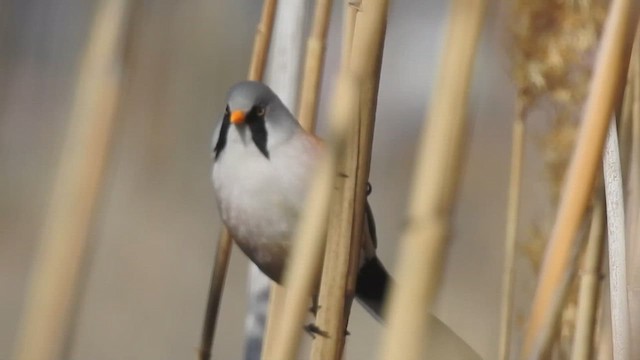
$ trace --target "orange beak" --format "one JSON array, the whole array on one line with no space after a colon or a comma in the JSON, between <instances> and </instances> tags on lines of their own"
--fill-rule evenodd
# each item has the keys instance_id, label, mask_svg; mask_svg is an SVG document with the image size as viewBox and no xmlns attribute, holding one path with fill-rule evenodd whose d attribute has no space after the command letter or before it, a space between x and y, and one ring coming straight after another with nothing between
<instances>
[{"instance_id":1,"label":"orange beak","mask_svg":"<svg viewBox=\"0 0 640 360\"><path fill-rule=\"evenodd\" d=\"M233 124L240 124L244 122L245 120L246 114L244 111L236 110L234 111L232 111L230 115L230 122Z\"/></svg>"}]
</instances>

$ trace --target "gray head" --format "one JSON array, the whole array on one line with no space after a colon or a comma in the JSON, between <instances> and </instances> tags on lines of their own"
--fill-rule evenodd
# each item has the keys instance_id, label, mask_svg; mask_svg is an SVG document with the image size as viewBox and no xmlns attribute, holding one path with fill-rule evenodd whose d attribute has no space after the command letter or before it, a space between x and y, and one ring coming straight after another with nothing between
<instances>
[{"instance_id":1,"label":"gray head","mask_svg":"<svg viewBox=\"0 0 640 360\"><path fill-rule=\"evenodd\" d=\"M247 147L255 145L268 159L270 149L288 139L297 131L301 129L297 121L275 93L265 84L255 81L245 81L235 84L229 91L227 97L227 105L214 150L216 159L226 145L229 130L235 130L244 135L250 133L253 143L246 143Z\"/></svg>"}]
</instances>

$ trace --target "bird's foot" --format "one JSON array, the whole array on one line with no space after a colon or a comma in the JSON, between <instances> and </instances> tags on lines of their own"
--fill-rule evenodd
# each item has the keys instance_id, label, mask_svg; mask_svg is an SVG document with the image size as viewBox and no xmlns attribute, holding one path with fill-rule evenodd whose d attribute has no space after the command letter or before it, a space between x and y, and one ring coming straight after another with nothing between
<instances>
[{"instance_id":1,"label":"bird's foot","mask_svg":"<svg viewBox=\"0 0 640 360\"><path fill-rule=\"evenodd\" d=\"M316 316L318 311L321 307L321 306L315 303L313 303L312 306L310 306L308 310L314 315L314 317Z\"/></svg>"},{"instance_id":2,"label":"bird's foot","mask_svg":"<svg viewBox=\"0 0 640 360\"><path fill-rule=\"evenodd\" d=\"M307 324L304 328L307 333L314 339L316 338L316 335L327 338L329 337L327 332L321 329L313 323L309 323L311 324Z\"/></svg>"}]
</instances>

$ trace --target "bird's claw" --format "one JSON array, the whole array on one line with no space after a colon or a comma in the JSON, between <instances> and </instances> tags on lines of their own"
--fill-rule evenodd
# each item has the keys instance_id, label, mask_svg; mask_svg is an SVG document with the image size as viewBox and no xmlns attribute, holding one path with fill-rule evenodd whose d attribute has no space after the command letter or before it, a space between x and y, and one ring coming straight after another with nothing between
<instances>
[{"instance_id":1,"label":"bird's claw","mask_svg":"<svg viewBox=\"0 0 640 360\"><path fill-rule=\"evenodd\" d=\"M321 307L320 305L314 304L313 305L309 307L309 312L310 312L315 316L316 316L318 311Z\"/></svg>"},{"instance_id":2,"label":"bird's claw","mask_svg":"<svg viewBox=\"0 0 640 360\"><path fill-rule=\"evenodd\" d=\"M329 337L327 332L320 329L319 327L312 323L308 324L304 327L304 328L307 333L314 339L316 338L316 335L326 338L328 338Z\"/></svg>"}]
</instances>

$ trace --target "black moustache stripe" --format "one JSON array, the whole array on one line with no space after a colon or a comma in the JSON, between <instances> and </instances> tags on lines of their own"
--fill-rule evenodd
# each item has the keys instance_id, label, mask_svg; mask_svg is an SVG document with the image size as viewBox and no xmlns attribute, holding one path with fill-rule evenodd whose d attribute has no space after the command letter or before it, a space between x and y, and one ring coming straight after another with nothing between
<instances>
[{"instance_id":1,"label":"black moustache stripe","mask_svg":"<svg viewBox=\"0 0 640 360\"><path fill-rule=\"evenodd\" d=\"M249 114L247 119L247 123L251 132L252 139L254 143L260 152L269 160L269 153L267 149L267 138L268 136L266 128L265 121L264 117L260 117L255 114L255 107Z\"/></svg>"},{"instance_id":2,"label":"black moustache stripe","mask_svg":"<svg viewBox=\"0 0 640 360\"><path fill-rule=\"evenodd\" d=\"M221 127L218 140L214 148L214 159L217 160L222 151L226 145L228 132L230 124L230 115L227 107L227 110L224 116Z\"/></svg>"},{"instance_id":3,"label":"black moustache stripe","mask_svg":"<svg viewBox=\"0 0 640 360\"><path fill-rule=\"evenodd\" d=\"M260 152L269 160L269 152L267 148L267 142L268 136L264 117L257 115L258 108L254 106L247 115L245 122L248 126L254 143ZM218 140L214 148L214 159L217 160L219 156L224 149L226 145L228 133L231 124L229 112L227 111L223 119Z\"/></svg>"}]
</instances>

